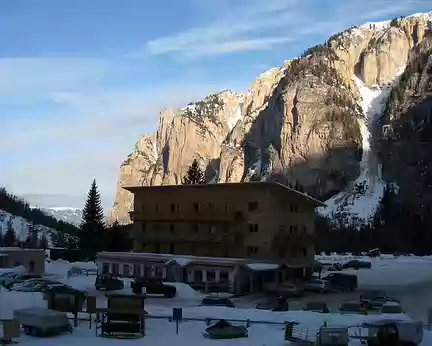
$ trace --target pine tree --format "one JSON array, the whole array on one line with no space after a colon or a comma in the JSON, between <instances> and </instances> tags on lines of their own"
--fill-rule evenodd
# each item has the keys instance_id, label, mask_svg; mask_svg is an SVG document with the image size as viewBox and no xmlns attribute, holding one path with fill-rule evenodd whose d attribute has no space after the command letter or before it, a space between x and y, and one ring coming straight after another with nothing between
<instances>
[{"instance_id":1,"label":"pine tree","mask_svg":"<svg viewBox=\"0 0 432 346\"><path fill-rule=\"evenodd\" d=\"M3 241L5 247L10 247L16 245L16 235L14 230L12 226L12 222L10 219L7 224L7 229L3 238L4 238Z\"/></svg>"},{"instance_id":2,"label":"pine tree","mask_svg":"<svg viewBox=\"0 0 432 346\"><path fill-rule=\"evenodd\" d=\"M79 239L79 248L82 250L85 257L90 258L94 256L96 252L103 248L102 242L104 238L104 232L105 228L103 211L100 197L95 179L94 179L89 191L83 213L82 221L80 226Z\"/></svg>"},{"instance_id":3,"label":"pine tree","mask_svg":"<svg viewBox=\"0 0 432 346\"><path fill-rule=\"evenodd\" d=\"M182 183L183 185L200 184L205 184L205 178L204 173L200 168L197 160L195 158L192 164L189 168L184 178Z\"/></svg>"},{"instance_id":4,"label":"pine tree","mask_svg":"<svg viewBox=\"0 0 432 346\"><path fill-rule=\"evenodd\" d=\"M107 251L118 252L122 252L131 250L133 246L133 242L129 236L129 229L125 226L121 226L116 220L106 231L107 235L106 237L107 241L105 249Z\"/></svg>"}]
</instances>

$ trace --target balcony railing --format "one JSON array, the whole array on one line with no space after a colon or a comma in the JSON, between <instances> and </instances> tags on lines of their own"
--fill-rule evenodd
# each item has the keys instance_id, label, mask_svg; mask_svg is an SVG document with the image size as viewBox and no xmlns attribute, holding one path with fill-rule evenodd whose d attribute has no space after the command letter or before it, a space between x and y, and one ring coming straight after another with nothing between
<instances>
[{"instance_id":1,"label":"balcony railing","mask_svg":"<svg viewBox=\"0 0 432 346\"><path fill-rule=\"evenodd\" d=\"M144 212L130 211L129 214L132 221L166 222L238 222L243 220L245 218L241 212L226 212L228 213L201 211L203 212Z\"/></svg>"}]
</instances>

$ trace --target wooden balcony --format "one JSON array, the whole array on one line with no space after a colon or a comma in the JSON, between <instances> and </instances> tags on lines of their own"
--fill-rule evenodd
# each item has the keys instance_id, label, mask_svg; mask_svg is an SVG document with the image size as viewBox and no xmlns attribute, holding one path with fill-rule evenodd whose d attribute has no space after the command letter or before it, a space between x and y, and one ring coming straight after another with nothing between
<instances>
[{"instance_id":1,"label":"wooden balcony","mask_svg":"<svg viewBox=\"0 0 432 346\"><path fill-rule=\"evenodd\" d=\"M229 212L225 213L215 212L169 212L157 212L159 213L151 212L144 212L130 211L129 214L132 221L160 222L216 222L225 223L240 222L244 219L244 215L240 212Z\"/></svg>"}]
</instances>

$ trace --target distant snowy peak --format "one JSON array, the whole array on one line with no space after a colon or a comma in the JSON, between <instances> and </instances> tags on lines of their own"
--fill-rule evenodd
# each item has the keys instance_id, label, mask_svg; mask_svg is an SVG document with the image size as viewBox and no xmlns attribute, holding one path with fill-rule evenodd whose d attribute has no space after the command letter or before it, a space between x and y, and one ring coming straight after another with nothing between
<instances>
[{"instance_id":1,"label":"distant snowy peak","mask_svg":"<svg viewBox=\"0 0 432 346\"><path fill-rule=\"evenodd\" d=\"M47 214L52 216L58 220L61 221L65 222L70 223L77 226L80 224L82 217L82 210L78 208L68 207L54 207L52 208L38 208L40 209Z\"/></svg>"}]
</instances>

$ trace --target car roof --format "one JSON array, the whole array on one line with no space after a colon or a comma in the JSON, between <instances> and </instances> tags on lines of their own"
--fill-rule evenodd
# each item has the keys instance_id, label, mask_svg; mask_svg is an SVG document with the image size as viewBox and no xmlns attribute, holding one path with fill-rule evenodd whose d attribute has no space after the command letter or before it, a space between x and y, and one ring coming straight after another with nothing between
<instances>
[{"instance_id":1,"label":"car roof","mask_svg":"<svg viewBox=\"0 0 432 346\"><path fill-rule=\"evenodd\" d=\"M389 302L385 302L382 306L400 306L402 305L398 302L390 301Z\"/></svg>"}]
</instances>

